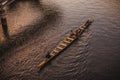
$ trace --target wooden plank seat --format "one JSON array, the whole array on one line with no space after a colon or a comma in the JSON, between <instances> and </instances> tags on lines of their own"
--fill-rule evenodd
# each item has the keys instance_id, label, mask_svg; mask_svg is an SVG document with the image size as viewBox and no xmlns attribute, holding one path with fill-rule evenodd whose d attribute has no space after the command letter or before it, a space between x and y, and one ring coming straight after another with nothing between
<instances>
[{"instance_id":1,"label":"wooden plank seat","mask_svg":"<svg viewBox=\"0 0 120 80\"><path fill-rule=\"evenodd\" d=\"M66 47L67 45L68 44L61 43L60 46Z\"/></svg>"},{"instance_id":2,"label":"wooden plank seat","mask_svg":"<svg viewBox=\"0 0 120 80\"><path fill-rule=\"evenodd\" d=\"M63 40L63 42L68 44L72 42L71 41Z\"/></svg>"},{"instance_id":3,"label":"wooden plank seat","mask_svg":"<svg viewBox=\"0 0 120 80\"><path fill-rule=\"evenodd\" d=\"M59 46L56 48L62 50L63 48Z\"/></svg>"},{"instance_id":4,"label":"wooden plank seat","mask_svg":"<svg viewBox=\"0 0 120 80\"><path fill-rule=\"evenodd\" d=\"M75 39L68 37L65 39L72 41Z\"/></svg>"}]
</instances>

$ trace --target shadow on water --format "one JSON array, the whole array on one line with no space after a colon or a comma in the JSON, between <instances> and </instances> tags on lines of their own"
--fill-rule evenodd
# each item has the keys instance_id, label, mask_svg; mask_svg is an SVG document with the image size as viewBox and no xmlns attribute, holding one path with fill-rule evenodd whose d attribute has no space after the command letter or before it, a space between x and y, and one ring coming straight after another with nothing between
<instances>
[{"instance_id":1,"label":"shadow on water","mask_svg":"<svg viewBox=\"0 0 120 80\"><path fill-rule=\"evenodd\" d=\"M38 5L39 5L40 11L43 12L44 16L41 20L38 20L36 24L31 25L27 25L30 26L21 32L10 37L10 39L2 42L0 44L0 57L2 56L7 52L13 50L13 49L26 43L35 36L38 36L40 33L41 35L45 32L43 32L46 26L51 24L52 23L56 22L59 16L60 12L56 11L55 7L54 9L53 9L48 6L45 5L45 6L42 4L38 4L38 1L34 2L36 1L32 0L30 1L33 2ZM14 6L19 2L25 1L23 0L16 0L15 2L10 5L10 9L16 8ZM25 0L28 1L30 0Z\"/></svg>"}]
</instances>

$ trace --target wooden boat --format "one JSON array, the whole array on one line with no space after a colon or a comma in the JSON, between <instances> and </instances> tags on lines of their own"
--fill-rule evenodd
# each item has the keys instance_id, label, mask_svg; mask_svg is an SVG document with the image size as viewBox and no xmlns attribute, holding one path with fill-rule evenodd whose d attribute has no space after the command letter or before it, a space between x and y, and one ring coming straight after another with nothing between
<instances>
[{"instance_id":1,"label":"wooden boat","mask_svg":"<svg viewBox=\"0 0 120 80\"><path fill-rule=\"evenodd\" d=\"M82 25L77 29L75 31L71 31L68 36L65 37L54 49L55 50L53 50L49 53L48 53L44 59L39 63L38 68L41 69L50 61L55 57L66 48L71 44L73 43L71 42L74 42L85 30L86 29L88 28L93 21L93 19L91 18L89 19Z\"/></svg>"}]
</instances>

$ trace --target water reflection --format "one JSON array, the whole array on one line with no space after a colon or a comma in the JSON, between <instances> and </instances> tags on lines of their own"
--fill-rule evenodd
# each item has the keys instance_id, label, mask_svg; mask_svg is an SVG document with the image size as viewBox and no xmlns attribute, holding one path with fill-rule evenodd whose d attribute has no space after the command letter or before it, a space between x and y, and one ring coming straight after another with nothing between
<instances>
[{"instance_id":1,"label":"water reflection","mask_svg":"<svg viewBox=\"0 0 120 80\"><path fill-rule=\"evenodd\" d=\"M14 6L15 12L12 10L14 12L9 11L10 13L9 12L10 16L8 18L9 23L7 24L12 25L8 28L10 29L10 33L12 34L11 38L6 42L6 41L1 44L0 47L0 51L1 55L7 51L9 51L9 49L12 49L14 47L19 46L29 41L31 38L32 37L35 35L39 34L39 35L43 33L44 29L45 26L55 22L58 20L56 18L60 17L59 16L59 12L58 12L53 9L51 9L48 5L49 9L48 8L46 9L45 7L48 7L41 4L41 5L39 4L35 6L37 6L36 9L37 7L39 11L37 11L37 13L34 12L36 11L30 11L33 10L28 8L31 8L27 6L30 6L29 2L25 1L25 2L20 1L20 3L16 1L14 4L10 4L13 5L17 5L16 9ZM39 13L40 13L44 14L42 18L38 15L40 15ZM24 7L23 8L23 3L26 6ZM34 2L33 4L34 6L34 3L37 3L33 1L30 2ZM33 7L32 8L35 10ZM10 47L11 46L13 47ZM39 8L38 7L39 6Z\"/></svg>"}]
</instances>

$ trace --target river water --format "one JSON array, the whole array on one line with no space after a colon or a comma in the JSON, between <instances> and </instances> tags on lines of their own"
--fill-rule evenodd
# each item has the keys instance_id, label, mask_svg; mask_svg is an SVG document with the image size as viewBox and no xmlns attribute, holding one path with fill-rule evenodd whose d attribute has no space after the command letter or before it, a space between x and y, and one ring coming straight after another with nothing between
<instances>
[{"instance_id":1,"label":"river water","mask_svg":"<svg viewBox=\"0 0 120 80\"><path fill-rule=\"evenodd\" d=\"M0 80L120 80L120 23L120 0L39 0L41 1L33 0L17 0L7 7L7 16L9 28L9 32L11 37L8 41L0 44ZM94 17L94 22L72 45L65 50L44 68L42 71L38 72L39 70L37 66L42 59L44 59L45 54L50 51L56 46L58 42L64 38L64 37L69 31L78 27L91 16Z\"/></svg>"}]
</instances>

